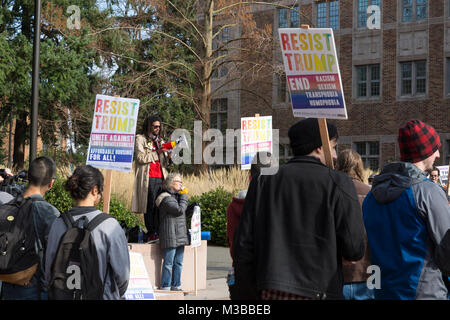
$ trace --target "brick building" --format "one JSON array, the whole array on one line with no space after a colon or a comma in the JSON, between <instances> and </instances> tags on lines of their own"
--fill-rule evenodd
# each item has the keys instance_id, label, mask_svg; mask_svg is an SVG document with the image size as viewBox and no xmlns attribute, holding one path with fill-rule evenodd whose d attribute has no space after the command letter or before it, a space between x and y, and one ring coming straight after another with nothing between
<instances>
[{"instance_id":1,"label":"brick building","mask_svg":"<svg viewBox=\"0 0 450 320\"><path fill-rule=\"evenodd\" d=\"M327 120L336 124L340 132L339 149L352 148L361 154L367 167L374 169L381 168L386 162L400 159L396 140L398 128L410 119L419 119L436 128L442 139L441 158L436 161L437 165L449 164L450 158L450 0L338 0L332 1L310 0L286 1L274 2L295 7L294 10L264 6L254 7L254 14L258 27L271 23L274 37L278 37L278 27L296 27L300 24L308 24L314 27L333 27L349 120ZM257 87L262 99L246 91L230 91L219 96L213 101L211 113L211 126L223 129L225 125L229 128L240 128L240 117L252 116L256 113L273 116L273 128L280 128L280 159L289 157L287 129L300 118L293 117L285 78L270 73L261 78ZM380 9L380 29L369 29L366 22L372 15L367 13L367 5L377 5ZM219 70L213 81L213 87L220 87L228 70ZM239 28L230 28L222 40L239 35ZM236 86L246 89L248 81L244 73ZM276 52L273 57L274 63L282 63L280 52Z\"/></svg>"}]
</instances>

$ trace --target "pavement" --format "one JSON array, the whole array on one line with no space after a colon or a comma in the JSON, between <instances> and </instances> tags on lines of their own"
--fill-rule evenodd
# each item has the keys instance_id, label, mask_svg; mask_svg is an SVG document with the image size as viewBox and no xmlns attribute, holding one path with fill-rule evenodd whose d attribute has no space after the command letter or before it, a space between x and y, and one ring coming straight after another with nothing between
<instances>
[{"instance_id":1,"label":"pavement","mask_svg":"<svg viewBox=\"0 0 450 320\"><path fill-rule=\"evenodd\" d=\"M206 289L200 290L197 291L197 295L191 294L184 296L184 300L229 300L229 295L228 286L226 282L228 271L232 264L229 249L228 247L223 247L209 244L208 241L207 252L207 276Z\"/></svg>"}]
</instances>

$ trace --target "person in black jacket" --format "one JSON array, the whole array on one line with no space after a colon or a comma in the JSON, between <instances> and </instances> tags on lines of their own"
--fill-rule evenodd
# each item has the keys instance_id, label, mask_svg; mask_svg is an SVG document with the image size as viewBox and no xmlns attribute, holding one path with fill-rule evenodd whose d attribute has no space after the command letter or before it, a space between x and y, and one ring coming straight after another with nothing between
<instances>
[{"instance_id":1,"label":"person in black jacket","mask_svg":"<svg viewBox=\"0 0 450 320\"><path fill-rule=\"evenodd\" d=\"M275 175L261 175L250 183L239 225L235 233L233 244L234 248L235 280L237 299L343 299L342 289L343 285L342 263L349 263L362 259L365 249L363 220L357 194L352 181L345 173L333 170L325 166L325 158L317 119L309 118L298 122L291 127L288 132L290 143L294 156L289 162L281 166ZM333 157L336 161L337 127L327 123Z\"/></svg>"},{"instance_id":2,"label":"person in black jacket","mask_svg":"<svg viewBox=\"0 0 450 320\"><path fill-rule=\"evenodd\" d=\"M182 264L184 256L184 246L189 244L186 219L186 212L188 201L186 194L180 194L182 187L182 176L176 173L172 173L167 176L163 183L163 192L156 198L156 205L159 209L160 218L159 235L160 244L164 260L163 265L160 286L162 290L182 291L181 286L181 280Z\"/></svg>"}]
</instances>

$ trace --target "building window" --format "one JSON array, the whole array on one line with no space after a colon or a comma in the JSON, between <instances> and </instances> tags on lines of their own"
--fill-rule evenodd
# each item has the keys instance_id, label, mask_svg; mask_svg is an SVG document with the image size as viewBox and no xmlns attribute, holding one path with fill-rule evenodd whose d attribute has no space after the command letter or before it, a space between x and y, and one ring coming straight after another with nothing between
<instances>
[{"instance_id":1,"label":"building window","mask_svg":"<svg viewBox=\"0 0 450 320\"><path fill-rule=\"evenodd\" d=\"M281 28L298 28L300 24L299 23L299 15L298 6L296 6L291 9L285 8L279 9L278 14L278 27Z\"/></svg>"},{"instance_id":2,"label":"building window","mask_svg":"<svg viewBox=\"0 0 450 320\"><path fill-rule=\"evenodd\" d=\"M281 144L280 142L279 147L279 156L280 164L286 163L293 155L292 150L289 144Z\"/></svg>"},{"instance_id":3,"label":"building window","mask_svg":"<svg viewBox=\"0 0 450 320\"><path fill-rule=\"evenodd\" d=\"M223 56L222 58L216 61L216 65L220 65L214 69L212 74L212 78L225 77L228 73L228 69L225 65L221 64L221 63L228 53L228 50L226 46L230 39L230 31L229 27L225 27L217 34L213 40L212 44L212 48L214 52L213 54L213 58L217 58ZM214 35L220 30L220 26L214 29Z\"/></svg>"},{"instance_id":4,"label":"building window","mask_svg":"<svg viewBox=\"0 0 450 320\"><path fill-rule=\"evenodd\" d=\"M379 168L379 142L377 141L370 141L368 142L356 142L354 143L355 149L360 155L362 159L365 168L368 168L374 171L378 170Z\"/></svg>"},{"instance_id":5,"label":"building window","mask_svg":"<svg viewBox=\"0 0 450 320\"><path fill-rule=\"evenodd\" d=\"M450 140L446 140L446 145L447 143L446 150L445 163L442 165L448 165L450 162ZM449 184L450 186L450 183Z\"/></svg>"},{"instance_id":6,"label":"building window","mask_svg":"<svg viewBox=\"0 0 450 320\"><path fill-rule=\"evenodd\" d=\"M221 130L224 134L227 127L227 101L226 97L221 99L217 99L213 100L211 104L210 121L210 127L213 128Z\"/></svg>"},{"instance_id":7,"label":"building window","mask_svg":"<svg viewBox=\"0 0 450 320\"><path fill-rule=\"evenodd\" d=\"M408 22L419 21L423 20L427 18L427 0L402 0L402 22Z\"/></svg>"},{"instance_id":8,"label":"building window","mask_svg":"<svg viewBox=\"0 0 450 320\"><path fill-rule=\"evenodd\" d=\"M450 95L450 58L446 58L446 94L449 95Z\"/></svg>"},{"instance_id":9,"label":"building window","mask_svg":"<svg viewBox=\"0 0 450 320\"><path fill-rule=\"evenodd\" d=\"M368 19L367 10L368 6L373 5L381 6L380 5L380 0L358 0L358 26L359 28L363 28L367 27L367 17Z\"/></svg>"},{"instance_id":10,"label":"building window","mask_svg":"<svg viewBox=\"0 0 450 320\"><path fill-rule=\"evenodd\" d=\"M401 81L401 96L411 96L422 95L426 94L426 62L424 59L423 61L403 62L400 63Z\"/></svg>"},{"instance_id":11,"label":"building window","mask_svg":"<svg viewBox=\"0 0 450 320\"><path fill-rule=\"evenodd\" d=\"M335 1L331 1L321 2L317 3L317 28L324 28L329 27L335 29L339 29L339 1L337 0Z\"/></svg>"},{"instance_id":12,"label":"building window","mask_svg":"<svg viewBox=\"0 0 450 320\"><path fill-rule=\"evenodd\" d=\"M366 97L376 97L380 96L380 64L375 64L371 65L358 66L356 67L357 81L357 98Z\"/></svg>"}]
</instances>

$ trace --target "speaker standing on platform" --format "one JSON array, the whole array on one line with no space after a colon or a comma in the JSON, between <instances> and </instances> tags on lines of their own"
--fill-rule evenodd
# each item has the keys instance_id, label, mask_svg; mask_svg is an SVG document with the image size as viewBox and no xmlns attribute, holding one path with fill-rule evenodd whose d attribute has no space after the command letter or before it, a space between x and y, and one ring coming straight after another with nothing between
<instances>
[{"instance_id":1,"label":"speaker standing on platform","mask_svg":"<svg viewBox=\"0 0 450 320\"><path fill-rule=\"evenodd\" d=\"M170 157L166 149L160 148L164 142L160 137L161 129L161 118L157 115L150 115L144 122L141 134L136 135L135 148L135 179L132 200L132 212L139 213L144 213L145 226L147 230L148 240L153 240L157 238L159 223L159 217L155 205L155 199L162 190L162 181L167 175L167 171L164 166L169 165Z\"/></svg>"}]
</instances>

